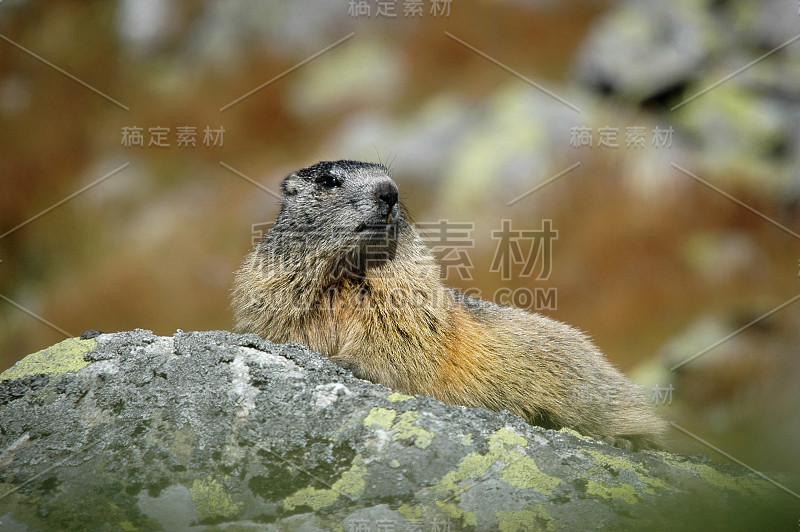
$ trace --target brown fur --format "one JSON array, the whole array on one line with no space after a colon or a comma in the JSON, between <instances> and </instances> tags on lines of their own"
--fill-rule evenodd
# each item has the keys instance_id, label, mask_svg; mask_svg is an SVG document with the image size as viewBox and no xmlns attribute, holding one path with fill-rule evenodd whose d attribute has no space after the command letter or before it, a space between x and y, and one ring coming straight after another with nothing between
<instances>
[{"instance_id":1,"label":"brown fur","mask_svg":"<svg viewBox=\"0 0 800 532\"><path fill-rule=\"evenodd\" d=\"M284 183L284 208L275 226L256 249L247 256L237 272L232 296L236 330L255 333L275 342L297 341L320 352L360 377L409 393L429 395L448 403L499 410L507 409L534 424L552 428L570 427L581 433L627 447L650 447L656 445L666 426L640 391L608 363L596 347L578 330L540 315L463 296L441 285L437 262L398 207L371 200L359 203L355 216L369 217L386 206L395 215L390 226L397 234L385 257L374 265L340 271L340 259L363 241L341 240L349 236L346 224L337 222L337 208L347 209L353 195L371 198L376 183L391 183L383 166L341 161L334 163L323 163L289 176ZM297 205L314 220L317 208L329 231L304 232L286 239L282 231L299 216ZM330 189L318 186L324 172L344 176L342 185ZM347 212L340 216L351 220L354 214Z\"/></svg>"}]
</instances>

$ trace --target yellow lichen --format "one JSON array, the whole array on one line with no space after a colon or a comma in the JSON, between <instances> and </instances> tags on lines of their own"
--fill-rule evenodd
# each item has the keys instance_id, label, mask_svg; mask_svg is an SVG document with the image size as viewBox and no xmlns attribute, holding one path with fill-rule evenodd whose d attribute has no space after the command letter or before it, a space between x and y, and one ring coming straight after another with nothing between
<instances>
[{"instance_id":1,"label":"yellow lichen","mask_svg":"<svg viewBox=\"0 0 800 532\"><path fill-rule=\"evenodd\" d=\"M393 434L392 441L407 439L413 439L415 446L421 449L427 448L433 440L434 434L413 424L419 417L419 412L413 411L406 411L397 418L397 412L392 409L377 407L372 409L365 418L363 422L366 427L375 426L390 430Z\"/></svg>"},{"instance_id":2,"label":"yellow lichen","mask_svg":"<svg viewBox=\"0 0 800 532\"><path fill-rule=\"evenodd\" d=\"M546 474L539 470L534 460L519 453L508 453L504 458L507 464L500 472L499 478L517 488L536 490L549 495L561 482L561 480Z\"/></svg>"},{"instance_id":3,"label":"yellow lichen","mask_svg":"<svg viewBox=\"0 0 800 532\"><path fill-rule=\"evenodd\" d=\"M669 489L669 486L663 481L652 476L643 463L635 463L624 458L611 456L596 450L588 449L582 451L593 457L599 466L603 466L617 471L624 469L633 472L639 481L647 486L639 491L646 494L655 494L654 489Z\"/></svg>"},{"instance_id":4,"label":"yellow lichen","mask_svg":"<svg viewBox=\"0 0 800 532\"><path fill-rule=\"evenodd\" d=\"M11 380L37 374L60 375L72 371L76 371L90 364L84 358L85 354L93 350L97 345L97 341L93 339L84 340L77 338L69 338L57 344L27 356L5 371L0 376L0 380Z\"/></svg>"},{"instance_id":5,"label":"yellow lichen","mask_svg":"<svg viewBox=\"0 0 800 532\"><path fill-rule=\"evenodd\" d=\"M501 512L495 513L498 520L498 529L502 532L515 532L532 530L534 529L552 531L556 530L555 522L541 503L525 509Z\"/></svg>"},{"instance_id":6,"label":"yellow lichen","mask_svg":"<svg viewBox=\"0 0 800 532\"><path fill-rule=\"evenodd\" d=\"M302 506L309 506L313 511L317 511L334 503L339 498L339 493L331 489L319 489L311 487L301 489L284 499L284 506L289 510L293 510L297 507Z\"/></svg>"},{"instance_id":7,"label":"yellow lichen","mask_svg":"<svg viewBox=\"0 0 800 532\"><path fill-rule=\"evenodd\" d=\"M349 470L345 471L337 481L333 483L330 489L319 489L312 487L303 488L285 498L283 502L285 507L290 511L300 506L307 506L316 511L331 505L337 501L339 496L343 494L348 497L356 498L362 494L365 487L365 480L366 470L363 466L364 462L362 455L356 455Z\"/></svg>"},{"instance_id":8,"label":"yellow lichen","mask_svg":"<svg viewBox=\"0 0 800 532\"><path fill-rule=\"evenodd\" d=\"M467 481L474 479L476 480L485 475L491 465L495 463L502 464L498 474L499 478L517 488L535 490L548 495L561 483L560 479L546 474L539 470L534 460L515 448L527 446L528 442L525 438L519 435L511 428L505 427L495 432L489 439L489 449L486 454L470 453L460 461L455 471L448 472L441 480L437 489L459 495L468 490L470 486Z\"/></svg>"},{"instance_id":9,"label":"yellow lichen","mask_svg":"<svg viewBox=\"0 0 800 532\"><path fill-rule=\"evenodd\" d=\"M425 449L432 443L434 435L432 432L423 429L413 424L414 421L420 417L418 412L409 411L402 414L398 420L391 428L394 433L393 440L414 439L414 445L421 449Z\"/></svg>"},{"instance_id":10,"label":"yellow lichen","mask_svg":"<svg viewBox=\"0 0 800 532\"><path fill-rule=\"evenodd\" d=\"M196 506L198 518L200 522L209 519L223 518L228 520L236 517L244 507L244 503L235 501L226 491L223 485L214 477L208 476L205 480L195 479L189 491Z\"/></svg>"},{"instance_id":11,"label":"yellow lichen","mask_svg":"<svg viewBox=\"0 0 800 532\"><path fill-rule=\"evenodd\" d=\"M417 506L412 506L407 503L403 503L398 509L398 512L409 521L415 521L421 519L423 515L423 510L422 506L416 505Z\"/></svg>"},{"instance_id":12,"label":"yellow lichen","mask_svg":"<svg viewBox=\"0 0 800 532\"><path fill-rule=\"evenodd\" d=\"M629 484L622 483L617 486L610 486L593 480L589 480L587 486L586 492L587 494L601 497L605 499L621 499L630 504L634 504L639 502L639 496L636 492L635 488Z\"/></svg>"},{"instance_id":13,"label":"yellow lichen","mask_svg":"<svg viewBox=\"0 0 800 532\"><path fill-rule=\"evenodd\" d=\"M390 428L393 421L397 415L396 410L378 407L374 407L363 420L364 426L378 426L384 428Z\"/></svg>"},{"instance_id":14,"label":"yellow lichen","mask_svg":"<svg viewBox=\"0 0 800 532\"><path fill-rule=\"evenodd\" d=\"M722 474L713 467L707 464L702 464L679 460L673 455L665 456L665 461L672 466L686 470L691 472L704 482L725 489L733 490L746 495L752 495L763 496L769 494L772 490L771 485L766 481L750 477L733 477Z\"/></svg>"},{"instance_id":15,"label":"yellow lichen","mask_svg":"<svg viewBox=\"0 0 800 532\"><path fill-rule=\"evenodd\" d=\"M415 397L395 392L386 397L387 400L391 402L401 402L411 400Z\"/></svg>"},{"instance_id":16,"label":"yellow lichen","mask_svg":"<svg viewBox=\"0 0 800 532\"><path fill-rule=\"evenodd\" d=\"M455 504L447 502L436 501L436 504L447 517L462 521L464 525L473 527L477 526L477 516L472 512L464 511Z\"/></svg>"}]
</instances>

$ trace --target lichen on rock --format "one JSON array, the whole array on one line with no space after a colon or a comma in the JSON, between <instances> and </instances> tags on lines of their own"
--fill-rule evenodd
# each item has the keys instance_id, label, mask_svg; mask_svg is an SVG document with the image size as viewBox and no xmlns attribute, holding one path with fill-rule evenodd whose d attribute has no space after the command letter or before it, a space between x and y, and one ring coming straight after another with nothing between
<instances>
[{"instance_id":1,"label":"lichen on rock","mask_svg":"<svg viewBox=\"0 0 800 532\"><path fill-rule=\"evenodd\" d=\"M566 431L551 431L531 426L510 413L445 405L429 397L410 396L358 379L321 356L296 344L274 345L254 335L238 335L222 331L178 333L169 338L138 330L83 340L71 339L25 358L0 377L0 517L4 530L215 530L229 527L338 530L389 523L398 531L407 527L487 530L572 529L591 525L633 529L664 525L744 528L753 523L767 527L796 521L795 500L759 476L738 466L662 452L627 452Z\"/></svg>"}]
</instances>

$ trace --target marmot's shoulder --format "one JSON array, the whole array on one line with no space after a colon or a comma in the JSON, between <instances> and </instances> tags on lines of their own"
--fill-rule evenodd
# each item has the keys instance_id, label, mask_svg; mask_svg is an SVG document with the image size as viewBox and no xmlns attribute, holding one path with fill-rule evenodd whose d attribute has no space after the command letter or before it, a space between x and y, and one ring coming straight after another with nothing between
<instances>
[{"instance_id":1,"label":"marmot's shoulder","mask_svg":"<svg viewBox=\"0 0 800 532\"><path fill-rule=\"evenodd\" d=\"M466 295L457 290L450 288L444 288L447 292L454 300L457 304L461 306L477 320L487 321L504 313L505 309L499 305L486 300Z\"/></svg>"}]
</instances>

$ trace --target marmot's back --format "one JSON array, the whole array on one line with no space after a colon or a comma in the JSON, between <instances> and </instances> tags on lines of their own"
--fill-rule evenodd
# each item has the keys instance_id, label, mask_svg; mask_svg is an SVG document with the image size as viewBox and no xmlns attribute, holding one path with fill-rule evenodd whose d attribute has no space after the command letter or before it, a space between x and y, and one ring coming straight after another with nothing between
<instances>
[{"instance_id":1,"label":"marmot's back","mask_svg":"<svg viewBox=\"0 0 800 532\"><path fill-rule=\"evenodd\" d=\"M491 352L494 345L508 345L510 350L493 355L500 361L498 381L503 382L509 399L505 407L536 424L553 428L569 427L585 434L612 440L624 439L632 441L637 447L655 445L666 428L666 423L655 414L643 391L612 366L586 335L567 324L516 308L503 306L457 294L455 298L467 313L483 326L482 331L486 337L484 349ZM537 394L538 399L525 401L511 396ZM530 411L532 403L539 411ZM624 441L615 443L626 445Z\"/></svg>"},{"instance_id":2,"label":"marmot's back","mask_svg":"<svg viewBox=\"0 0 800 532\"><path fill-rule=\"evenodd\" d=\"M279 342L297 341L321 352L361 377L411 393L430 395L448 403L510 410L532 423L552 428L568 427L588 435L626 446L650 446L667 428L638 389L616 370L583 334L570 326L539 315L461 295L441 285L438 265L407 219L398 201L397 188L384 166L350 161L322 162L290 175L282 182L283 204L275 225L238 269L232 297L236 329Z\"/></svg>"}]
</instances>

